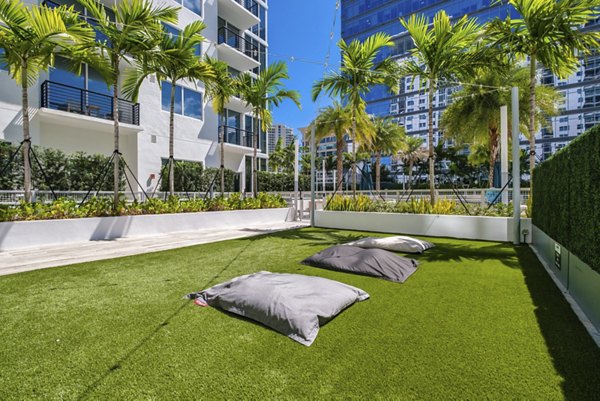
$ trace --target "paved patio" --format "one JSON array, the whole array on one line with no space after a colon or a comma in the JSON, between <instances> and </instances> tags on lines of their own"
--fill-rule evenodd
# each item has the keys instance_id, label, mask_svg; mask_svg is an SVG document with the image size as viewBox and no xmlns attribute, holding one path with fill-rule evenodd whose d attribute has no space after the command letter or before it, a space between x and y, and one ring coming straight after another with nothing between
<instances>
[{"instance_id":1,"label":"paved patio","mask_svg":"<svg viewBox=\"0 0 600 401\"><path fill-rule=\"evenodd\" d=\"M33 270L133 255L159 251L232 239L248 237L307 226L307 222L283 222L276 224L272 223L235 228L189 232L174 233L156 236L124 238L115 240L92 241L67 245L20 249L20 250L0 252L0 276Z\"/></svg>"}]
</instances>

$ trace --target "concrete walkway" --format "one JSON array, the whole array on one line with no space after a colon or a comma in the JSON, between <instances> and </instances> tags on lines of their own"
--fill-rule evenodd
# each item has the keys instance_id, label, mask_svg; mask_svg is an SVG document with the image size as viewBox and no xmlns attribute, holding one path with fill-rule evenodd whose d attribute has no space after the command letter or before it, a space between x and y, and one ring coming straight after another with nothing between
<instances>
[{"instance_id":1,"label":"concrete walkway","mask_svg":"<svg viewBox=\"0 0 600 401\"><path fill-rule=\"evenodd\" d=\"M156 236L124 238L115 240L103 241L91 241L83 243L37 248L20 249L20 250L0 252L0 276L39 269L61 266L78 263L101 260L165 250L232 239L248 237L307 226L306 222L281 222L283 223L254 225L242 228L237 228L174 233Z\"/></svg>"}]
</instances>

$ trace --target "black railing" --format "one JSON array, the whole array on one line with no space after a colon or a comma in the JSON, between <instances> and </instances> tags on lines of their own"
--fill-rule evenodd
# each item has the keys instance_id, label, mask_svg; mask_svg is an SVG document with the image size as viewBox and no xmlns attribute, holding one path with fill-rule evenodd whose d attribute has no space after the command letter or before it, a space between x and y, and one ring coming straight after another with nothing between
<instances>
[{"instance_id":1,"label":"black railing","mask_svg":"<svg viewBox=\"0 0 600 401\"><path fill-rule=\"evenodd\" d=\"M91 91L63 84L50 81L46 81L42 83L41 92L41 107L94 117L109 120L113 120L113 100L112 96ZM122 99L118 99L119 115L119 121L123 123L139 125L139 104Z\"/></svg>"},{"instance_id":2,"label":"black railing","mask_svg":"<svg viewBox=\"0 0 600 401\"><path fill-rule=\"evenodd\" d=\"M250 42L250 41L241 36L235 31L229 28L223 26L218 29L218 44L225 43L248 56L256 61L259 61L259 54L258 47Z\"/></svg>"},{"instance_id":3,"label":"black railing","mask_svg":"<svg viewBox=\"0 0 600 401\"><path fill-rule=\"evenodd\" d=\"M258 3L256 1L252 0L234 0L238 3L243 6L249 11L253 14L258 17L259 15Z\"/></svg>"},{"instance_id":4,"label":"black railing","mask_svg":"<svg viewBox=\"0 0 600 401\"><path fill-rule=\"evenodd\" d=\"M248 147L253 147L253 143L252 132L244 130L243 129L231 126L220 126L219 129L220 136L223 135L223 139L225 143L233 144Z\"/></svg>"}]
</instances>

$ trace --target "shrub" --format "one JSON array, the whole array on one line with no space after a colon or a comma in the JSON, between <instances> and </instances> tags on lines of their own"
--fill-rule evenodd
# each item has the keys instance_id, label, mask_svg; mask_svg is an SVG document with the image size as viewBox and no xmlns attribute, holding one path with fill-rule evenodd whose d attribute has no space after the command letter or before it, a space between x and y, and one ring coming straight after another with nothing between
<instances>
[{"instance_id":1,"label":"shrub","mask_svg":"<svg viewBox=\"0 0 600 401\"><path fill-rule=\"evenodd\" d=\"M271 173L262 171L258 171L258 187L259 191L264 192L293 191L294 189L294 175L289 173ZM299 174L299 191L310 191L310 176L306 174Z\"/></svg>"},{"instance_id":2,"label":"shrub","mask_svg":"<svg viewBox=\"0 0 600 401\"><path fill-rule=\"evenodd\" d=\"M600 125L596 125L553 156L539 165L534 172L532 210L532 218L535 225L595 270L600 272L600 200L600 137Z\"/></svg>"}]
</instances>

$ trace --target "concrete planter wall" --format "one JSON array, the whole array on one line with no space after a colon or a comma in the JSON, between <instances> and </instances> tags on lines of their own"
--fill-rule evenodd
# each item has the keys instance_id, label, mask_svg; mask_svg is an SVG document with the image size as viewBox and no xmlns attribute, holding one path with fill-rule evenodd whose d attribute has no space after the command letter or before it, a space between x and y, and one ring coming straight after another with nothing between
<instances>
[{"instance_id":1,"label":"concrete planter wall","mask_svg":"<svg viewBox=\"0 0 600 401\"><path fill-rule=\"evenodd\" d=\"M512 218L470 216L386 213L359 212L316 211L315 223L317 227L404 234L440 237L452 237L457 238L507 242L512 240L512 232L513 222ZM531 224L529 219L522 219L521 230L528 229L527 241L531 241Z\"/></svg>"},{"instance_id":2,"label":"concrete planter wall","mask_svg":"<svg viewBox=\"0 0 600 401\"><path fill-rule=\"evenodd\" d=\"M281 223L285 221L289 213L289 208L268 209L172 214L110 217L54 220L7 222L0 223L0 251L42 246L76 243L95 240L106 240L127 237L163 234L210 229L244 227L272 222Z\"/></svg>"},{"instance_id":3,"label":"concrete planter wall","mask_svg":"<svg viewBox=\"0 0 600 401\"><path fill-rule=\"evenodd\" d=\"M543 231L533 225L533 247L536 251L538 256L565 288L598 331L600 331L600 274L584 263L576 256L568 250L561 246L560 261L560 269L555 262L555 244L560 245Z\"/></svg>"}]
</instances>

